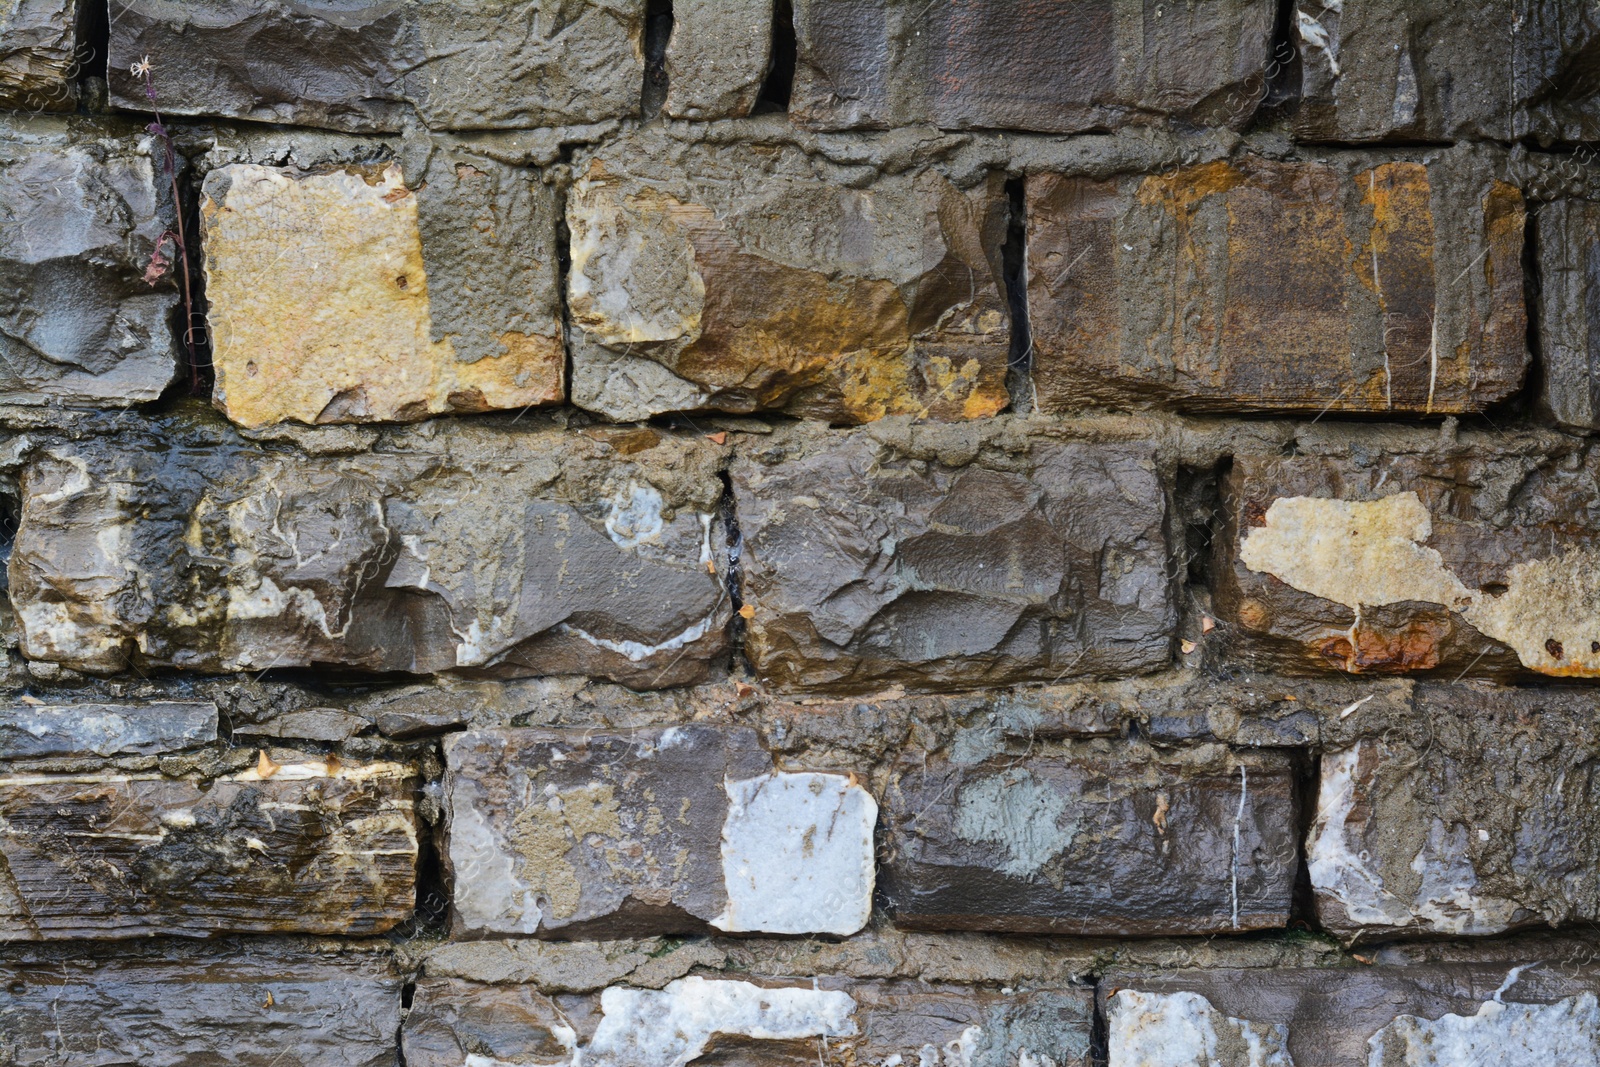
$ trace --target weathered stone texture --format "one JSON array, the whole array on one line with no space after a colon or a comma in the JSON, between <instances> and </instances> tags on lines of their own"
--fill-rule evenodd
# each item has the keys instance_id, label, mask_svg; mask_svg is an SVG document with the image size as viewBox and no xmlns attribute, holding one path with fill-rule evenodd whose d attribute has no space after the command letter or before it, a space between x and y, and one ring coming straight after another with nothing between
<instances>
[{"instance_id":1,"label":"weathered stone texture","mask_svg":"<svg viewBox=\"0 0 1600 1067\"><path fill-rule=\"evenodd\" d=\"M129 127L95 126L44 119L0 120L0 292L0 403L120 406L157 398L174 377L177 358L171 321L179 295L171 276L152 285L143 279L162 234L176 224L169 186L152 155L162 150ZM172 257L176 249L168 241L163 254Z\"/></svg>"},{"instance_id":2,"label":"weathered stone texture","mask_svg":"<svg viewBox=\"0 0 1600 1067\"><path fill-rule=\"evenodd\" d=\"M822 129L879 128L923 124L960 129L996 128L1071 133L1177 118L1193 124L1240 125L1252 117L1263 92L1274 19L1273 4L1259 0L1212 0L1170 5L1152 0L1046 0L1029 3L995 0L967 3L914 0L797 0L794 6L798 51L791 113L800 124Z\"/></svg>"},{"instance_id":3,"label":"weathered stone texture","mask_svg":"<svg viewBox=\"0 0 1600 1067\"><path fill-rule=\"evenodd\" d=\"M0 761L49 757L133 754L157 755L209 743L217 739L218 709L214 703L161 701L121 705L86 703L50 706L37 701L0 709Z\"/></svg>"},{"instance_id":4,"label":"weathered stone texture","mask_svg":"<svg viewBox=\"0 0 1600 1067\"><path fill-rule=\"evenodd\" d=\"M162 112L173 115L204 115L360 131L399 131L414 114L428 128L469 130L552 126L636 115L644 66L642 50L644 0L518 0L441 5L424 1L334 3L329 0L227 0L203 5L162 0L130 0L111 22L109 77L113 105L149 111L143 80L130 74L130 64L148 56Z\"/></svg>"},{"instance_id":5,"label":"weathered stone texture","mask_svg":"<svg viewBox=\"0 0 1600 1067\"><path fill-rule=\"evenodd\" d=\"M1347 940L1401 936L1495 934L1526 925L1593 922L1600 913L1600 881L1591 859L1600 844L1600 823L1595 816L1591 767L1600 749L1594 716L1595 699L1584 691L1519 689L1463 684L1419 686L1414 713L1406 718L1352 716L1344 730L1328 738L1321 759L1320 796L1306 851L1321 926Z\"/></svg>"},{"instance_id":6,"label":"weathered stone texture","mask_svg":"<svg viewBox=\"0 0 1600 1067\"><path fill-rule=\"evenodd\" d=\"M164 777L157 773L23 774L0 776L0 941L141 937L164 933L191 936L236 932L373 934L385 931L412 914L418 845L412 797L417 768L397 763L306 759L278 764L263 757L258 768L212 780Z\"/></svg>"},{"instance_id":7,"label":"weathered stone texture","mask_svg":"<svg viewBox=\"0 0 1600 1067\"><path fill-rule=\"evenodd\" d=\"M22 470L24 508L8 572L25 656L96 673L163 665L212 672L326 664L423 674L458 669L498 675L592 674L644 688L699 680L725 647L730 608L713 547L720 544L718 449L704 439L646 433L623 453L602 432L592 436L530 426L525 430L456 426L449 435L400 431L380 450L353 456L307 456L245 444L229 434L168 423L159 439L136 434L39 445Z\"/></svg>"},{"instance_id":8,"label":"weathered stone texture","mask_svg":"<svg viewBox=\"0 0 1600 1067\"><path fill-rule=\"evenodd\" d=\"M403 980L391 970L386 957L373 953L334 955L270 942L194 952L129 952L110 959L90 954L66 960L49 957L10 959L0 964L0 1063L18 1065L71 1064L75 1067L216 1067L394 1067L396 1033L400 1024Z\"/></svg>"},{"instance_id":9,"label":"weathered stone texture","mask_svg":"<svg viewBox=\"0 0 1600 1067\"><path fill-rule=\"evenodd\" d=\"M1312 162L1282 162L1246 155L1160 174L1103 179L1042 174L1028 177L1028 289L1037 395L1042 410L1063 411L1095 404L1154 404L1192 411L1341 411L1399 414L1474 412L1517 391L1528 363L1522 265L1524 205L1496 155L1482 149L1437 153L1429 163L1365 155Z\"/></svg>"},{"instance_id":10,"label":"weathered stone texture","mask_svg":"<svg viewBox=\"0 0 1600 1067\"><path fill-rule=\"evenodd\" d=\"M75 58L80 7L77 0L5 0L0 5L0 108L36 112L62 112L74 109L77 93L72 79L76 73Z\"/></svg>"},{"instance_id":11,"label":"weathered stone texture","mask_svg":"<svg viewBox=\"0 0 1600 1067\"><path fill-rule=\"evenodd\" d=\"M664 104L665 113L673 118L692 119L740 118L750 114L770 68L775 0L675 0L672 10L673 31L664 56L669 89Z\"/></svg>"},{"instance_id":12,"label":"weathered stone texture","mask_svg":"<svg viewBox=\"0 0 1600 1067\"><path fill-rule=\"evenodd\" d=\"M1164 494L1148 447L1026 436L1017 423L983 448L976 433L946 438L867 432L785 436L736 457L730 471L742 536L743 596L750 613L746 650L759 676L780 688L861 692L899 682L914 688L945 689L1147 672L1167 664L1176 619L1167 560Z\"/></svg>"},{"instance_id":13,"label":"weathered stone texture","mask_svg":"<svg viewBox=\"0 0 1600 1067\"><path fill-rule=\"evenodd\" d=\"M1055 1064L1059 1067L1087 1067L1093 1000L1086 989L974 990L906 982L843 982L834 978L800 985L688 977L656 990L610 987L597 997L547 997L527 986L500 986L444 978L419 981L414 1005L403 1030L407 1067L454 1067L477 1056L484 1062L586 1063L614 1067L677 1067L694 1061L740 1067L901 1063L994 1064Z\"/></svg>"},{"instance_id":14,"label":"weathered stone texture","mask_svg":"<svg viewBox=\"0 0 1600 1067\"><path fill-rule=\"evenodd\" d=\"M859 173L781 145L696 141L692 131L652 128L582 157L566 210L573 251L567 286L573 325L573 403L622 421L664 412L709 409L738 412L772 409L838 423L859 423L894 414L950 419L990 416L1008 405L1005 378L1010 335L999 251L1005 235L1007 203L998 173L964 191L934 169L916 168L862 182ZM759 139L775 127L758 121L745 130Z\"/></svg>"},{"instance_id":15,"label":"weathered stone texture","mask_svg":"<svg viewBox=\"0 0 1600 1067\"><path fill-rule=\"evenodd\" d=\"M1575 444L1564 453L1540 459L1466 452L1365 454L1359 459L1238 455L1223 483L1227 524L1219 541L1215 607L1232 626L1237 652L1257 669L1338 670L1354 673L1436 672L1442 676L1540 674L1573 677L1600 677L1600 529L1592 518L1600 506L1599 457Z\"/></svg>"},{"instance_id":16,"label":"weathered stone texture","mask_svg":"<svg viewBox=\"0 0 1600 1067\"><path fill-rule=\"evenodd\" d=\"M1285 926L1299 858L1290 762L1280 755L1234 755L1221 746L1201 746L1168 756L1140 746L1077 746L1059 755L999 756L974 764L908 757L895 769L886 798L886 895L899 925L922 928L1072 933L1081 936L1143 936L1217 933Z\"/></svg>"},{"instance_id":17,"label":"weathered stone texture","mask_svg":"<svg viewBox=\"0 0 1600 1067\"><path fill-rule=\"evenodd\" d=\"M1536 242L1540 280L1537 314L1541 363L1541 406L1558 425L1581 431L1600 430L1600 203L1576 199L1562 199L1540 205L1536 218Z\"/></svg>"},{"instance_id":18,"label":"weathered stone texture","mask_svg":"<svg viewBox=\"0 0 1600 1067\"><path fill-rule=\"evenodd\" d=\"M616 734L579 730L517 730L476 732L453 736L446 742L448 822L447 862L453 876L454 926L463 935L554 933L563 936L617 936L717 929L732 932L852 934L869 918L874 878L873 833L878 805L846 774L776 771L752 729L684 726Z\"/></svg>"},{"instance_id":19,"label":"weathered stone texture","mask_svg":"<svg viewBox=\"0 0 1600 1067\"><path fill-rule=\"evenodd\" d=\"M439 413L516 409L563 400L565 357L556 274L556 194L533 173L437 145L425 170L406 181L399 163L308 170L237 163L212 170L205 179L201 208L217 405L234 421L249 428L289 419L310 423L412 420Z\"/></svg>"}]
</instances>

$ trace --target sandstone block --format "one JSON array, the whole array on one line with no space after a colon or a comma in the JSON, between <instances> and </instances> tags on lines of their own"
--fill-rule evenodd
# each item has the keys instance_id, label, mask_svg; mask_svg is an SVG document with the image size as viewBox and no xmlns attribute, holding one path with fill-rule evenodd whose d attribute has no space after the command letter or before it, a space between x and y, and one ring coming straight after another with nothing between
<instances>
[{"instance_id":1,"label":"sandstone block","mask_svg":"<svg viewBox=\"0 0 1600 1067\"><path fill-rule=\"evenodd\" d=\"M1574 199L1562 199L1541 205L1535 219L1540 283L1537 320L1539 329L1542 378L1540 406L1560 425L1580 431L1600 430L1600 304L1593 295L1600 290L1600 203Z\"/></svg>"},{"instance_id":2,"label":"sandstone block","mask_svg":"<svg viewBox=\"0 0 1600 1067\"><path fill-rule=\"evenodd\" d=\"M21 1065L60 1063L98 1067L134 1063L150 1067L209 1067L221 1063L246 1067L391 1067L395 1062L395 1035L400 1025L403 984L383 955L356 953L337 956L270 942L219 950L128 953L109 958L12 958L0 963L0 1052L0 1062Z\"/></svg>"},{"instance_id":3,"label":"sandstone block","mask_svg":"<svg viewBox=\"0 0 1600 1067\"><path fill-rule=\"evenodd\" d=\"M211 672L319 665L425 674L457 669L501 676L588 673L644 688L697 681L727 646L728 594L718 573L719 450L701 437L648 434L641 449L624 456L604 438L531 425L531 418L505 429L456 426L447 434L400 430L378 451L351 456L309 456L247 444L225 430L173 421L153 437L132 434L39 445L22 472L22 514L9 572L24 656L95 673L162 665Z\"/></svg>"},{"instance_id":4,"label":"sandstone block","mask_svg":"<svg viewBox=\"0 0 1600 1067\"><path fill-rule=\"evenodd\" d=\"M1364 1067L1394 1064L1409 1067L1461 1067L1472 1064L1536 1067L1551 1064L1591 1067L1600 1062L1600 1005L1596 1002L1597 977L1591 965L1571 962L1548 968L1532 961L1527 965L1443 964L1361 968L1277 968L1176 971L1154 974L1111 971L1100 985L1108 1042L1107 1067L1148 1067L1152 1064L1206 1064L1210 1067Z\"/></svg>"},{"instance_id":5,"label":"sandstone block","mask_svg":"<svg viewBox=\"0 0 1600 1067\"><path fill-rule=\"evenodd\" d=\"M430 129L515 129L585 123L637 114L644 67L642 48L644 0L515 0L509 3L437 4L414 0L399 3L259 0L198 4L157 0L131 0L112 21L108 67L112 105L149 111L143 79L130 75L129 65L148 56L162 112L173 115L203 115L355 131L397 131L413 116Z\"/></svg>"},{"instance_id":6,"label":"sandstone block","mask_svg":"<svg viewBox=\"0 0 1600 1067\"><path fill-rule=\"evenodd\" d=\"M932 690L1147 672L1167 665L1176 616L1167 568L1164 494L1148 447L1018 436L993 452L920 450L912 438L898 446L867 431L792 436L734 460L731 476L742 536L743 596L750 611L747 652L761 677L780 688L861 692L895 683Z\"/></svg>"},{"instance_id":7,"label":"sandstone block","mask_svg":"<svg viewBox=\"0 0 1600 1067\"><path fill-rule=\"evenodd\" d=\"M1600 909L1600 879L1589 860L1600 834L1589 792L1589 766L1600 750L1592 697L1580 691L1519 689L1465 684L1418 686L1414 714L1405 718L1351 719L1347 730L1329 737L1322 758L1317 816L1306 847L1321 926L1348 940L1402 936L1495 934L1522 926L1593 921Z\"/></svg>"},{"instance_id":8,"label":"sandstone block","mask_svg":"<svg viewBox=\"0 0 1600 1067\"><path fill-rule=\"evenodd\" d=\"M0 187L6 188L6 210L0 213L0 403L122 406L158 398L176 371L175 335L170 321L180 300L172 278L150 284L143 279L161 237L175 222L169 188L154 162L149 138L128 127L93 128L46 119L0 120Z\"/></svg>"},{"instance_id":9,"label":"sandstone block","mask_svg":"<svg viewBox=\"0 0 1600 1067\"><path fill-rule=\"evenodd\" d=\"M142 704L84 704L54 705L20 703L0 710L0 760L71 756L155 755L209 743L217 739L218 709L214 703L155 701Z\"/></svg>"},{"instance_id":10,"label":"sandstone block","mask_svg":"<svg viewBox=\"0 0 1600 1067\"><path fill-rule=\"evenodd\" d=\"M959 3L893 0L796 0L794 7L798 54L790 112L799 123L820 129L881 128L920 124L949 128L996 128L1069 133L1177 118L1193 124L1240 124L1251 118L1262 95L1274 21L1273 5L1255 0L1218 0L1175 6L1148 0L1060 0L1023 4L1005 0Z\"/></svg>"},{"instance_id":11,"label":"sandstone block","mask_svg":"<svg viewBox=\"0 0 1600 1067\"><path fill-rule=\"evenodd\" d=\"M1008 205L999 174L963 191L933 169L917 168L846 185L845 169L777 145L691 142L686 135L653 127L582 158L566 211L573 249L567 289L573 321L573 403L620 421L665 412L709 409L737 412L776 410L837 423L859 423L894 414L945 419L979 418L1005 408L1009 329L1000 258ZM752 136L770 127L751 123Z\"/></svg>"},{"instance_id":12,"label":"sandstone block","mask_svg":"<svg viewBox=\"0 0 1600 1067\"><path fill-rule=\"evenodd\" d=\"M0 8L0 108L34 112L58 112L74 110L77 95L73 80L77 72L75 59L80 12L78 0L12 0Z\"/></svg>"},{"instance_id":13,"label":"sandstone block","mask_svg":"<svg viewBox=\"0 0 1600 1067\"><path fill-rule=\"evenodd\" d=\"M694 119L740 118L751 114L771 63L774 0L675 0L673 7L673 30L664 59L669 88L664 105L665 113L673 118Z\"/></svg>"},{"instance_id":14,"label":"sandstone block","mask_svg":"<svg viewBox=\"0 0 1600 1067\"><path fill-rule=\"evenodd\" d=\"M1037 394L1042 410L1063 411L1094 404L1151 404L1193 411L1343 411L1393 414L1476 412L1520 389L1528 361L1521 261L1525 210L1520 192L1503 178L1498 155L1464 148L1436 154L1429 163L1362 156L1325 161L1283 162L1249 156L1186 167L1169 174L1102 179L1041 174L1028 178L1028 292Z\"/></svg>"},{"instance_id":15,"label":"sandstone block","mask_svg":"<svg viewBox=\"0 0 1600 1067\"><path fill-rule=\"evenodd\" d=\"M1080 936L1144 936L1221 933L1286 925L1298 860L1291 767L1283 755L1233 754L1221 746L1201 746L1166 755L1137 745L1089 745L1055 755L999 756L974 764L908 758L895 769L885 800L889 855L883 877L897 925L919 928L1071 933Z\"/></svg>"},{"instance_id":16,"label":"sandstone block","mask_svg":"<svg viewBox=\"0 0 1600 1067\"><path fill-rule=\"evenodd\" d=\"M1354 673L1535 674L1600 677L1600 543L1591 516L1600 499L1595 470L1600 457L1576 452L1540 465L1516 456L1496 457L1458 453L1372 454L1358 460L1319 456L1239 456L1223 483L1227 525L1219 541L1215 605L1255 669L1336 670Z\"/></svg>"},{"instance_id":17,"label":"sandstone block","mask_svg":"<svg viewBox=\"0 0 1600 1067\"><path fill-rule=\"evenodd\" d=\"M447 862L454 879L454 926L467 935L551 933L579 937L669 933L714 928L730 932L853 934L869 918L874 880L873 831L878 807L870 794L844 774L776 771L752 729L688 726L613 734L584 730L497 730L454 735L446 743L449 826Z\"/></svg>"},{"instance_id":18,"label":"sandstone block","mask_svg":"<svg viewBox=\"0 0 1600 1067\"><path fill-rule=\"evenodd\" d=\"M614 1067L673 1067L700 1061L737 1066L881 1063L1055 1064L1059 1067L1087 1067L1093 1006L1085 989L1038 989L1020 992L949 988L906 982L849 982L827 978L799 986L687 977L658 990L609 987L597 997L548 997L527 986L498 986L441 977L421 980L401 1036L408 1067L454 1067L475 1055L501 1062L583 1063Z\"/></svg>"},{"instance_id":19,"label":"sandstone block","mask_svg":"<svg viewBox=\"0 0 1600 1067\"><path fill-rule=\"evenodd\" d=\"M13 774L0 779L0 941L143 937L160 934L199 936L224 932L350 934L380 934L411 915L415 902L417 839L412 799L416 768L392 762L358 763L308 759L279 765L264 759L259 768L215 779L166 778L157 773Z\"/></svg>"},{"instance_id":20,"label":"sandstone block","mask_svg":"<svg viewBox=\"0 0 1600 1067\"><path fill-rule=\"evenodd\" d=\"M565 362L556 274L556 193L533 173L440 146L408 188L399 163L312 170L237 162L211 171L204 182L201 212L217 406L239 425L257 427L289 419L310 423L412 420L444 412L520 409L563 400Z\"/></svg>"}]
</instances>

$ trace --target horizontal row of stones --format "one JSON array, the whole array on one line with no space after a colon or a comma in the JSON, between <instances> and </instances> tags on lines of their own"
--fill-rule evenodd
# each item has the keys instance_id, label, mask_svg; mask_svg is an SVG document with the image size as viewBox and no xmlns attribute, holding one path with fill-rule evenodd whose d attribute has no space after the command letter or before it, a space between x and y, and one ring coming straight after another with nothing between
<instances>
[{"instance_id":1,"label":"horizontal row of stones","mask_svg":"<svg viewBox=\"0 0 1600 1067\"><path fill-rule=\"evenodd\" d=\"M1020 7L1011 0L954 3L947 0L794 0L790 27L774 26L775 0L676 0L664 49L665 113L694 120L750 114L774 63L774 36L792 40L793 76L786 108L796 123L822 129L908 126L1074 132L1175 119L1194 124L1241 125L1267 100L1298 88L1295 134L1313 142L1474 138L1594 141L1600 121L1593 89L1600 31L1583 10L1521 0L1300 3L1287 23L1288 40L1273 44L1278 5L1268 0L1230 0L1176 5L1156 0L1057 0ZM168 114L227 117L359 131L396 129L411 119L436 129L526 128L640 115L649 10L646 0L518 0L492 9L446 10L424 3L226 1L118 0L108 29L111 103L147 111L152 80ZM77 22L97 0L32 0L0 9L0 107L69 110L75 102ZM154 68L150 78L129 69L142 60Z\"/></svg>"},{"instance_id":2,"label":"horizontal row of stones","mask_svg":"<svg viewBox=\"0 0 1600 1067\"><path fill-rule=\"evenodd\" d=\"M1600 677L1599 455L1586 440L1546 433L1495 453L1420 430L1385 451L1347 427L1344 447L1330 454L1282 455L1297 439L1235 439L1221 481L1220 528L1210 548L1212 610L1223 625L1180 637L1180 581L1188 553L1168 542L1177 473L1150 425L1120 418L1079 423L1006 416L952 427L889 420L851 431L800 425L704 436L685 431L474 424L367 432L368 451L322 455L244 439L220 420L163 419L159 426L71 437L40 430L8 443L20 469L21 516L9 562L9 593L26 659L99 674L167 667L208 673L335 665L367 671L490 677L591 676L646 690L698 682L724 669L738 622L756 679L775 690L868 694L890 685L931 691L1155 673L1204 644L1255 668L1302 673Z\"/></svg>"},{"instance_id":3,"label":"horizontal row of stones","mask_svg":"<svg viewBox=\"0 0 1600 1067\"><path fill-rule=\"evenodd\" d=\"M772 411L855 424L894 414L950 420L987 417L1009 406L1008 367L1020 346L1007 301L1008 166L961 138L898 150L884 138L851 138L822 150L766 120L651 127L608 136L553 171L504 162L532 149L446 138L365 140L327 135L221 134L201 160L201 230L216 404L238 424L410 421L434 415L571 403L619 422L667 413ZM1362 412L1402 416L1478 412L1520 390L1529 371L1523 261L1526 208L1506 153L1481 147L1429 150L1416 160L1368 150L1289 159L1262 143L1154 174L1151 155L1102 137L1075 171L1029 171L1021 209L1033 406L1049 413L1107 404L1212 412ZM146 275L171 249L175 207L147 135L36 119L0 125L0 176L22 201L0 219L0 275L18 295L0 310L0 402L122 405L158 398L176 374L177 282ZM1600 268L1600 205L1575 198L1545 205L1537 214L1543 404L1560 425L1600 428L1600 311L1584 296Z\"/></svg>"},{"instance_id":4,"label":"horizontal row of stones","mask_svg":"<svg viewBox=\"0 0 1600 1067\"><path fill-rule=\"evenodd\" d=\"M225 957L200 953L108 960L48 959L1 963L0 1053L19 1065L46 1062L201 1064L226 1040L230 1062L249 1067L391 1067L399 1044L408 1067L680 1067L698 1061L729 1065L856 1065L1120 1067L1368 1067L1375 1064L1446 1067L1485 1062L1506 1067L1591 1067L1600 1062L1600 977L1592 963L1495 965L1483 963L1107 972L1092 986L1067 981L991 989L913 980L734 978L709 968L650 988L623 984L579 992L542 992L539 983L458 978L429 960L406 1008L402 980L377 952L321 957L302 948L265 945ZM1092 1053L1097 1016L1106 1042L1099 1060Z\"/></svg>"},{"instance_id":5,"label":"horizontal row of stones","mask_svg":"<svg viewBox=\"0 0 1600 1067\"><path fill-rule=\"evenodd\" d=\"M1022 700L1007 714L1028 722L1026 751L1003 744L1004 725L970 730L937 754L905 747L870 769L797 769L765 748L757 730L728 721L630 729L510 727L471 730L446 737L442 780L421 790L442 817L442 850L455 936L584 938L703 933L856 935L879 901L901 928L1132 937L1217 934L1286 927L1300 867L1308 869L1320 926L1349 943L1423 936L1473 936L1599 920L1600 878L1589 858L1598 824L1588 774L1600 745L1588 692L1424 684L1410 700L1386 690L1325 710L1316 796L1300 796L1291 751L1197 743L1165 748L1114 736L1080 740L1054 736ZM415 911L419 767L402 759L358 760L275 751L230 774L136 772L108 763L55 771L18 763L0 777L0 941L263 932L361 935L387 931ZM157 705L31 705L0 715L0 759L204 747L217 739L217 706L183 702ZM1302 810L1313 816L1302 849Z\"/></svg>"}]
</instances>

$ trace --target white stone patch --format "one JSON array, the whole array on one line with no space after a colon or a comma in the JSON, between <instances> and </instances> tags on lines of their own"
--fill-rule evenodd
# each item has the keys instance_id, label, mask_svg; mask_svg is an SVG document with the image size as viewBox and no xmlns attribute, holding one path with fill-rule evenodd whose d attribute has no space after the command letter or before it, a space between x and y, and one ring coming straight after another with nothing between
<instances>
[{"instance_id":1,"label":"white stone patch","mask_svg":"<svg viewBox=\"0 0 1600 1067\"><path fill-rule=\"evenodd\" d=\"M1481 935L1497 933L1507 929L1519 908L1515 902L1477 894L1479 880L1469 858L1467 828L1458 824L1448 831L1442 820L1435 817L1424 845L1412 860L1411 869L1421 876L1415 906L1416 917L1432 930L1457 935Z\"/></svg>"},{"instance_id":2,"label":"white stone patch","mask_svg":"<svg viewBox=\"0 0 1600 1067\"><path fill-rule=\"evenodd\" d=\"M503 848L487 818L467 792L476 788L465 782L457 784L450 814L448 849L455 885L453 905L459 919L468 928L501 932L531 934L536 933L543 916L535 892L516 875L514 863L509 851Z\"/></svg>"},{"instance_id":3,"label":"white stone patch","mask_svg":"<svg viewBox=\"0 0 1600 1067\"><path fill-rule=\"evenodd\" d=\"M712 614L662 642L650 645L630 640L617 641L597 636L578 627L563 623L556 626L556 632L570 632L592 645L624 655L632 662L636 663L663 652L674 651L702 638L710 630L715 619Z\"/></svg>"},{"instance_id":4,"label":"white stone patch","mask_svg":"<svg viewBox=\"0 0 1600 1067\"><path fill-rule=\"evenodd\" d=\"M1351 922L1365 926L1405 926L1413 920L1409 908L1400 898L1385 889L1382 877L1350 846L1348 825L1356 800L1358 767L1363 746L1359 744L1342 752L1328 752L1322 757L1318 809L1308 841L1307 858L1310 877L1316 892L1335 897Z\"/></svg>"},{"instance_id":5,"label":"white stone patch","mask_svg":"<svg viewBox=\"0 0 1600 1067\"><path fill-rule=\"evenodd\" d=\"M1007 772L976 781L962 789L957 803L955 830L965 840L995 844L1004 849L1007 857L1000 870L1016 878L1034 875L1045 864L1070 846L1078 831L1077 818L1068 814L1066 798L1047 785L1039 782L1027 770Z\"/></svg>"},{"instance_id":6,"label":"white stone patch","mask_svg":"<svg viewBox=\"0 0 1600 1067\"><path fill-rule=\"evenodd\" d=\"M1317 18L1298 8L1296 14L1297 31L1301 42L1307 50L1314 49L1322 52L1326 59L1330 73L1336 78L1341 72L1338 60L1338 42L1336 38L1331 38L1326 29Z\"/></svg>"},{"instance_id":7,"label":"white stone patch","mask_svg":"<svg viewBox=\"0 0 1600 1067\"><path fill-rule=\"evenodd\" d=\"M1593 993L1585 993L1547 1005L1514 1004L1486 1001L1473 1016L1447 1014L1434 1021L1410 1015L1401 1015L1368 1039L1368 1067L1464 1067L1471 1064L1498 1067L1600 1067L1600 1008Z\"/></svg>"},{"instance_id":8,"label":"white stone patch","mask_svg":"<svg viewBox=\"0 0 1600 1067\"><path fill-rule=\"evenodd\" d=\"M1264 1025L1223 1015L1205 998L1195 993L1149 994L1131 990L1119 990L1108 1003L1108 1067L1295 1067L1287 1049L1287 1028L1281 1024Z\"/></svg>"},{"instance_id":9,"label":"white stone patch","mask_svg":"<svg viewBox=\"0 0 1600 1067\"><path fill-rule=\"evenodd\" d=\"M658 541L664 527L662 494L652 486L630 481L626 487L615 495L609 503L609 511L604 521L604 527L608 535L620 548L631 549L643 542Z\"/></svg>"},{"instance_id":10,"label":"white stone patch","mask_svg":"<svg viewBox=\"0 0 1600 1067\"><path fill-rule=\"evenodd\" d=\"M722 860L728 906L711 924L728 932L854 934L865 926L870 914L875 875L873 836L879 806L871 795L845 775L779 772L726 783L730 804L722 832Z\"/></svg>"}]
</instances>

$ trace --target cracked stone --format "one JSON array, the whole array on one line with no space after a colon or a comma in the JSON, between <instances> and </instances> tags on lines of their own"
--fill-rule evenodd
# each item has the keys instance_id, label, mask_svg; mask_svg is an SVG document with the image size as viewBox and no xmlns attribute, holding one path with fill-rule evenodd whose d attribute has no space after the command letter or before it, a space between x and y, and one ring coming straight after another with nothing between
<instances>
[{"instance_id":1,"label":"cracked stone","mask_svg":"<svg viewBox=\"0 0 1600 1067\"><path fill-rule=\"evenodd\" d=\"M77 104L77 91L73 81L77 71L75 58L80 10L78 0L9 0L0 7L0 108L34 113L72 111Z\"/></svg>"},{"instance_id":2,"label":"cracked stone","mask_svg":"<svg viewBox=\"0 0 1600 1067\"><path fill-rule=\"evenodd\" d=\"M204 745L217 739L218 709L213 702L154 701L140 704L110 704L88 703L58 705L22 703L0 710L0 760L70 756L136 754L152 755Z\"/></svg>"},{"instance_id":3,"label":"cracked stone","mask_svg":"<svg viewBox=\"0 0 1600 1067\"><path fill-rule=\"evenodd\" d=\"M1535 218L1540 281L1537 320L1539 330L1542 376L1540 405L1558 425L1581 432L1600 429L1600 304L1593 295L1600 291L1600 204L1572 198L1542 204Z\"/></svg>"}]
</instances>

